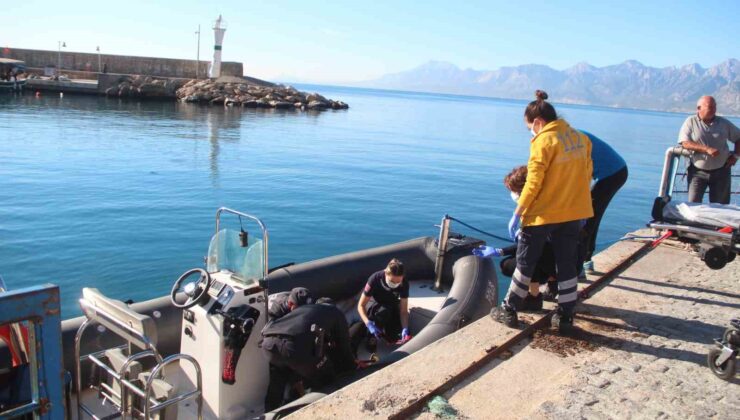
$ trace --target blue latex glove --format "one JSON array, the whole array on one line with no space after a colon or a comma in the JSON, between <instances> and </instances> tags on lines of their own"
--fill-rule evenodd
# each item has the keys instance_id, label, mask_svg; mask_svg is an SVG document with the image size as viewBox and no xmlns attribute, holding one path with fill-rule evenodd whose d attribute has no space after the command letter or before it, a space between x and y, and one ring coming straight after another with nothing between
<instances>
[{"instance_id":1,"label":"blue latex glove","mask_svg":"<svg viewBox=\"0 0 740 420\"><path fill-rule=\"evenodd\" d=\"M409 331L408 328L403 328L401 333L401 337L404 341L409 339L410 337Z\"/></svg>"},{"instance_id":2,"label":"blue latex glove","mask_svg":"<svg viewBox=\"0 0 740 420\"><path fill-rule=\"evenodd\" d=\"M510 237L512 240L516 240L517 235L517 231L519 228L520 222L520 218L518 215L514 214L513 213L512 217L509 222L508 227Z\"/></svg>"},{"instance_id":3,"label":"blue latex glove","mask_svg":"<svg viewBox=\"0 0 740 420\"><path fill-rule=\"evenodd\" d=\"M499 257L503 255L503 250L500 248L498 248L487 246L482 245L477 248L473 249L472 253L477 256L484 258L491 257L496 256L494 257Z\"/></svg>"},{"instance_id":4,"label":"blue latex glove","mask_svg":"<svg viewBox=\"0 0 740 420\"><path fill-rule=\"evenodd\" d=\"M377 327L373 321L368 321L367 326L369 332L377 338L380 338L381 332L379 328Z\"/></svg>"}]
</instances>

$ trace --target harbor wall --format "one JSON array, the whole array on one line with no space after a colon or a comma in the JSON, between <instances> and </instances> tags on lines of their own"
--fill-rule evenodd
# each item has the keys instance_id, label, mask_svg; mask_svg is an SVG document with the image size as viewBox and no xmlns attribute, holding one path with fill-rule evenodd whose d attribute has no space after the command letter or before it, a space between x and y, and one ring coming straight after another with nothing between
<instances>
[{"instance_id":1,"label":"harbor wall","mask_svg":"<svg viewBox=\"0 0 740 420\"><path fill-rule=\"evenodd\" d=\"M191 60L104 54L73 52L62 50L61 54L57 51L10 48L0 49L0 56L24 61L28 67L33 68L56 67L60 61L62 72L69 70L89 72L102 72L124 74L136 74L167 77L196 78L196 64L201 78L207 76L210 62ZM224 62L221 67L232 73L240 73L228 75L241 76L242 63Z\"/></svg>"}]
</instances>

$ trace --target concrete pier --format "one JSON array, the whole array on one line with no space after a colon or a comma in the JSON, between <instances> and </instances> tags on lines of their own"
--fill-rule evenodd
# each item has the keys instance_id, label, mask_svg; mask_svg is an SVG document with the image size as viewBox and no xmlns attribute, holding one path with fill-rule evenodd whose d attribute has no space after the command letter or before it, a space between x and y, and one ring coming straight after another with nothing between
<instances>
[{"instance_id":1,"label":"concrete pier","mask_svg":"<svg viewBox=\"0 0 740 420\"><path fill-rule=\"evenodd\" d=\"M47 91L53 91L69 93L84 94L89 94L98 95L98 80L92 80L78 79L63 81L52 80L46 79L28 79L25 88L30 91L42 90Z\"/></svg>"},{"instance_id":2,"label":"concrete pier","mask_svg":"<svg viewBox=\"0 0 740 420\"><path fill-rule=\"evenodd\" d=\"M715 272L676 242L668 242L651 251L610 279L587 299L578 304L577 333L571 337L561 337L547 326L502 352L497 350L515 341L522 331L507 328L486 317L391 366L349 386L290 416L296 419L383 418L439 419L417 402L438 394L447 399L455 418L467 419L528 418L550 419L573 418L736 418L740 410L740 388L738 379L727 382L715 377L706 366L706 355L713 338L720 337L740 308L740 295L737 291L740 263L734 262ZM604 273L640 249L639 243L619 242L595 257L596 268ZM455 381L490 352L498 355L460 381ZM543 318L543 313L521 314L519 318L535 324ZM580 285L583 289L600 276L596 275ZM453 380L455 387L444 386Z\"/></svg>"}]
</instances>

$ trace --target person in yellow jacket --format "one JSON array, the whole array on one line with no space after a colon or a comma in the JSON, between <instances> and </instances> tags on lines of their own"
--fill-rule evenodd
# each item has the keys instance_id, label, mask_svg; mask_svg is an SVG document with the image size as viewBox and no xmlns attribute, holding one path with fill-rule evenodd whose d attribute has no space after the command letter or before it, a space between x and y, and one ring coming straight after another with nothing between
<instances>
[{"instance_id":1,"label":"person in yellow jacket","mask_svg":"<svg viewBox=\"0 0 740 420\"><path fill-rule=\"evenodd\" d=\"M514 214L509 224L509 233L514 239L518 230L519 239L516 257L517 267L513 275L509 290L502 305L492 310L491 315L494 319L512 328L518 325L517 311L527 295L531 279L545 243L549 240L554 250L559 289L557 314L553 318L553 324L563 333L569 332L573 324L573 311L577 298L577 253L579 234L583 220L593 216L590 191L590 184L592 175L591 142L587 136L571 127L565 120L558 118L553 106L546 101L548 95L539 89L536 93L537 100L530 102L525 111L525 122L533 136L530 146L530 154L527 166L528 174Z\"/></svg>"}]
</instances>

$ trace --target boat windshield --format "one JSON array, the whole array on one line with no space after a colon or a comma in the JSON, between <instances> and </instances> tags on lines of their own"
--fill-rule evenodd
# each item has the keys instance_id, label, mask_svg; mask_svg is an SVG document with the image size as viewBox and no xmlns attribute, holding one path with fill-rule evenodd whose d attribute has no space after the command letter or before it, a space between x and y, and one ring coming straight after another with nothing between
<instances>
[{"instance_id":1,"label":"boat windshield","mask_svg":"<svg viewBox=\"0 0 740 420\"><path fill-rule=\"evenodd\" d=\"M261 238L249 234L246 248L241 246L240 231L224 229L216 233L211 240L208 252L207 263L207 272L212 273L221 271L230 273L233 279L240 282L246 286L257 286L258 280L262 278L264 270L263 247L263 242Z\"/></svg>"}]
</instances>

